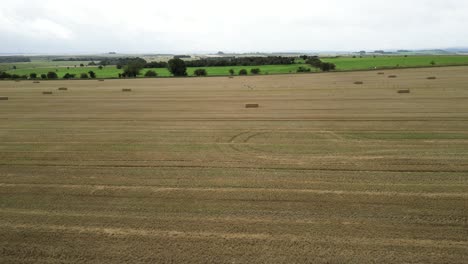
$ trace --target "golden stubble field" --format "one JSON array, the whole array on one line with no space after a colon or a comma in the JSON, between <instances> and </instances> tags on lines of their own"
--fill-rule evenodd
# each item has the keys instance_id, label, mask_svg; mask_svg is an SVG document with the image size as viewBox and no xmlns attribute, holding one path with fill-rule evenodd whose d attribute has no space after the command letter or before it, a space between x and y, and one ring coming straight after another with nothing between
<instances>
[{"instance_id":1,"label":"golden stubble field","mask_svg":"<svg viewBox=\"0 0 468 264\"><path fill-rule=\"evenodd\" d=\"M10 99L0 101L0 263L181 263L468 263L468 67L385 71L384 75L368 72L240 77L82 81L0 82L0 95ZM245 109L246 103L259 103L259 109ZM410 89L410 94L398 94L403 89Z\"/></svg>"}]
</instances>

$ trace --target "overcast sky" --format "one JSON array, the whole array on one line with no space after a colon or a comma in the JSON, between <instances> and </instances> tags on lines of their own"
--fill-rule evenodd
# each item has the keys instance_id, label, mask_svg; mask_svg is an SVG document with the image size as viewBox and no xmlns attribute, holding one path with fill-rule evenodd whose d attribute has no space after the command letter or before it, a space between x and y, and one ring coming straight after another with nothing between
<instances>
[{"instance_id":1,"label":"overcast sky","mask_svg":"<svg viewBox=\"0 0 468 264\"><path fill-rule=\"evenodd\" d=\"M178 0L166 1L144 0L84 0L74 1L52 0L3 0L0 6L0 53L97 53L111 51L141 53L175 53L215 52L219 50L227 52L320 51L345 51L387 49L424 49L468 46L468 0L462 0L294 0L282 1L264 0Z\"/></svg>"}]
</instances>

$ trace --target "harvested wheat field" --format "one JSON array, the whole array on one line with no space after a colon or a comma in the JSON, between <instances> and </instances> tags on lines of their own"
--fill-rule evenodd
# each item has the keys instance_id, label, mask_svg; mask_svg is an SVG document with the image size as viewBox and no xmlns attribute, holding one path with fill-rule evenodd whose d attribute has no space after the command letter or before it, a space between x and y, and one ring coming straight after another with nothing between
<instances>
[{"instance_id":1,"label":"harvested wheat field","mask_svg":"<svg viewBox=\"0 0 468 264\"><path fill-rule=\"evenodd\" d=\"M245 77L182 78L91 81L4 81L0 82L0 95L10 99L0 103L0 263L181 263L468 263L468 66L424 69L387 70L383 76L372 72L359 72ZM41 94L58 87L68 87L68 93ZM260 104L260 108L245 108L248 103ZM411 94L398 94L399 90L411 90ZM132 93L123 93L122 89L132 89Z\"/></svg>"}]
</instances>

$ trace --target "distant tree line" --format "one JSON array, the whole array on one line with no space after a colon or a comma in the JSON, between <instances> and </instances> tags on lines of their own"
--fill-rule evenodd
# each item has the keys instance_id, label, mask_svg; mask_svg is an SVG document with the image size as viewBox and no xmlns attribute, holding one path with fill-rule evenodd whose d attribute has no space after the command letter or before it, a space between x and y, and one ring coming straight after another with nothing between
<instances>
[{"instance_id":1,"label":"distant tree line","mask_svg":"<svg viewBox=\"0 0 468 264\"><path fill-rule=\"evenodd\" d=\"M249 66L272 65L289 65L295 63L295 58L291 57L273 56L266 57L233 57L211 58L207 58L198 60L188 61L184 61L187 68L188 67L198 67L231 66ZM159 61L148 62L142 58L136 57L127 57L125 58L105 58L101 60L98 64L103 66L110 65L116 65L117 69L122 69L126 65L133 61L137 60L144 64L143 68L168 68L169 66L168 62ZM174 59L182 59L179 57L186 57L182 55L180 56L174 56Z\"/></svg>"},{"instance_id":2,"label":"distant tree line","mask_svg":"<svg viewBox=\"0 0 468 264\"><path fill-rule=\"evenodd\" d=\"M217 58L209 58L197 60L190 61L186 61L187 67L197 67L230 66L249 66L272 65L289 65L295 63L295 58L291 57L273 56L269 56L267 57L233 57L225 58L227 57Z\"/></svg>"},{"instance_id":3,"label":"distant tree line","mask_svg":"<svg viewBox=\"0 0 468 264\"><path fill-rule=\"evenodd\" d=\"M312 56L307 58L306 63L310 65L315 68L317 68L323 71L331 71L336 69L336 65L332 63L326 62L321 61L319 57L317 56Z\"/></svg>"},{"instance_id":4,"label":"distant tree line","mask_svg":"<svg viewBox=\"0 0 468 264\"><path fill-rule=\"evenodd\" d=\"M105 57L74 57L72 58L55 58L51 60L53 61L100 61L106 59Z\"/></svg>"},{"instance_id":5,"label":"distant tree line","mask_svg":"<svg viewBox=\"0 0 468 264\"><path fill-rule=\"evenodd\" d=\"M29 76L27 75L10 74L6 72L0 72L0 79L30 79L32 80L40 78L45 80L48 79L58 79L59 77L57 73L52 71L51 71L46 74L41 74L39 77L37 73L30 73ZM80 78L83 79L92 78L96 78L96 73L92 71L87 72L89 73L84 73L80 74ZM76 74L74 74L66 73L63 77L63 79L72 79L76 78Z\"/></svg>"},{"instance_id":6,"label":"distant tree line","mask_svg":"<svg viewBox=\"0 0 468 264\"><path fill-rule=\"evenodd\" d=\"M0 56L0 63L5 63L22 62L31 62L31 59L29 57L17 56Z\"/></svg>"},{"instance_id":7,"label":"distant tree line","mask_svg":"<svg viewBox=\"0 0 468 264\"><path fill-rule=\"evenodd\" d=\"M166 62L160 62L152 61L154 62L150 62L145 64L145 68L166 68L168 67L168 63Z\"/></svg>"},{"instance_id":8,"label":"distant tree line","mask_svg":"<svg viewBox=\"0 0 468 264\"><path fill-rule=\"evenodd\" d=\"M192 57L189 55L176 55L172 58L177 59L182 59L187 58L187 59Z\"/></svg>"},{"instance_id":9,"label":"distant tree line","mask_svg":"<svg viewBox=\"0 0 468 264\"><path fill-rule=\"evenodd\" d=\"M268 57L238 57L209 58L197 60L189 61L185 61L186 67L199 67L232 66L249 66L272 65L289 65L295 63L295 59L291 57L270 56ZM123 65L127 65L131 61L138 59L142 62L145 61L144 68L165 68L169 67L168 62L159 61L147 62L141 58L129 58L107 58L100 61L99 65L116 65L119 69L123 68ZM175 57L173 59L181 59Z\"/></svg>"},{"instance_id":10,"label":"distant tree line","mask_svg":"<svg viewBox=\"0 0 468 264\"><path fill-rule=\"evenodd\" d=\"M145 65L147 63L144 59L137 57L121 57L117 58L107 58L101 59L99 63L97 64L104 66L111 65L115 65L120 69L125 65L127 65L130 61L137 60L144 61Z\"/></svg>"},{"instance_id":11,"label":"distant tree line","mask_svg":"<svg viewBox=\"0 0 468 264\"><path fill-rule=\"evenodd\" d=\"M10 74L6 72L0 72L0 79L26 79L29 77L26 75Z\"/></svg>"}]
</instances>

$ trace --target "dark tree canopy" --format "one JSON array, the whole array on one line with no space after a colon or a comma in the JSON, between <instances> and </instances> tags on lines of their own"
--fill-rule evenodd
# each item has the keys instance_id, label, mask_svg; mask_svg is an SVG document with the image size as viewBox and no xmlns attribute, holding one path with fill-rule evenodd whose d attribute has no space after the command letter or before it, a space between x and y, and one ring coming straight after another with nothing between
<instances>
[{"instance_id":1,"label":"dark tree canopy","mask_svg":"<svg viewBox=\"0 0 468 264\"><path fill-rule=\"evenodd\" d=\"M65 79L72 79L76 77L76 75L74 74L67 73L62 77Z\"/></svg>"},{"instance_id":2,"label":"dark tree canopy","mask_svg":"<svg viewBox=\"0 0 468 264\"><path fill-rule=\"evenodd\" d=\"M90 78L94 79L95 77L96 79L96 75L94 71L89 71L88 73Z\"/></svg>"},{"instance_id":3,"label":"dark tree canopy","mask_svg":"<svg viewBox=\"0 0 468 264\"><path fill-rule=\"evenodd\" d=\"M311 72L311 69L306 67L300 66L299 68L298 66L297 72L300 73L307 72Z\"/></svg>"},{"instance_id":4,"label":"dark tree canopy","mask_svg":"<svg viewBox=\"0 0 468 264\"><path fill-rule=\"evenodd\" d=\"M250 70L251 74L259 74L261 70L258 68L254 68Z\"/></svg>"},{"instance_id":5,"label":"dark tree canopy","mask_svg":"<svg viewBox=\"0 0 468 264\"><path fill-rule=\"evenodd\" d=\"M120 69L127 65L132 61L138 61L141 63L145 65L147 63L146 60L143 59L138 57L126 57L124 58L108 58L102 59L99 63L99 65L105 66L108 65L116 65L118 69Z\"/></svg>"},{"instance_id":6,"label":"dark tree canopy","mask_svg":"<svg viewBox=\"0 0 468 264\"><path fill-rule=\"evenodd\" d=\"M11 75L9 73L5 72L0 72L0 79L10 79L11 77Z\"/></svg>"},{"instance_id":7,"label":"dark tree canopy","mask_svg":"<svg viewBox=\"0 0 468 264\"><path fill-rule=\"evenodd\" d=\"M144 76L147 77L156 77L158 76L157 72L156 72L152 70L148 70L145 74Z\"/></svg>"},{"instance_id":8,"label":"dark tree canopy","mask_svg":"<svg viewBox=\"0 0 468 264\"><path fill-rule=\"evenodd\" d=\"M247 75L248 73L246 69L242 69L239 71L239 75Z\"/></svg>"},{"instance_id":9,"label":"dark tree canopy","mask_svg":"<svg viewBox=\"0 0 468 264\"><path fill-rule=\"evenodd\" d=\"M31 59L29 57L17 56L0 56L0 63L6 63L23 62L31 62Z\"/></svg>"},{"instance_id":10,"label":"dark tree canopy","mask_svg":"<svg viewBox=\"0 0 468 264\"><path fill-rule=\"evenodd\" d=\"M312 57L307 60L307 64L310 64L312 67L321 69L323 71L331 71L336 69L336 65L332 63L326 62L322 62L318 57L314 56L315 57Z\"/></svg>"},{"instance_id":11,"label":"dark tree canopy","mask_svg":"<svg viewBox=\"0 0 468 264\"><path fill-rule=\"evenodd\" d=\"M137 75L139 75L141 70L143 69L146 63L147 62L143 59L139 58L136 58L126 61L127 64L122 68L124 69L123 76L126 77L137 77Z\"/></svg>"},{"instance_id":12,"label":"dark tree canopy","mask_svg":"<svg viewBox=\"0 0 468 264\"><path fill-rule=\"evenodd\" d=\"M105 59L105 57L70 57L68 58L55 58L51 60L54 61L90 61L92 62L88 65L95 65L94 60L95 61L99 61ZM94 64L92 64L93 62Z\"/></svg>"},{"instance_id":13,"label":"dark tree canopy","mask_svg":"<svg viewBox=\"0 0 468 264\"><path fill-rule=\"evenodd\" d=\"M183 60L178 58L175 58L168 61L168 68L171 73L175 76L186 76L187 74L187 68L186 64Z\"/></svg>"},{"instance_id":14,"label":"dark tree canopy","mask_svg":"<svg viewBox=\"0 0 468 264\"><path fill-rule=\"evenodd\" d=\"M319 68L320 68L320 66L322 62L317 56L313 56L315 57L309 57L311 58L307 59L306 63L312 66L312 67Z\"/></svg>"},{"instance_id":15,"label":"dark tree canopy","mask_svg":"<svg viewBox=\"0 0 468 264\"><path fill-rule=\"evenodd\" d=\"M197 69L194 71L194 75L197 76L207 76L207 72L206 69Z\"/></svg>"},{"instance_id":16,"label":"dark tree canopy","mask_svg":"<svg viewBox=\"0 0 468 264\"><path fill-rule=\"evenodd\" d=\"M211 58L207 58L198 60L186 61L187 67L201 67L224 66L248 66L271 65L288 65L296 63L294 57L271 56L266 57L233 57Z\"/></svg>"},{"instance_id":17,"label":"dark tree canopy","mask_svg":"<svg viewBox=\"0 0 468 264\"><path fill-rule=\"evenodd\" d=\"M37 78L37 74L35 73L30 73L29 75L30 79L36 79Z\"/></svg>"},{"instance_id":18,"label":"dark tree canopy","mask_svg":"<svg viewBox=\"0 0 468 264\"><path fill-rule=\"evenodd\" d=\"M336 64L325 62L321 64L320 69L323 71L328 71L335 70L336 66L334 65Z\"/></svg>"},{"instance_id":19,"label":"dark tree canopy","mask_svg":"<svg viewBox=\"0 0 468 264\"><path fill-rule=\"evenodd\" d=\"M81 79L88 79L89 78L87 73L81 73L80 76Z\"/></svg>"},{"instance_id":20,"label":"dark tree canopy","mask_svg":"<svg viewBox=\"0 0 468 264\"><path fill-rule=\"evenodd\" d=\"M158 62L154 61L152 62L146 63L145 68L166 68L168 67L168 63L166 62Z\"/></svg>"},{"instance_id":21,"label":"dark tree canopy","mask_svg":"<svg viewBox=\"0 0 468 264\"><path fill-rule=\"evenodd\" d=\"M48 72L46 77L49 79L57 79L58 77L57 73L55 72Z\"/></svg>"}]
</instances>

